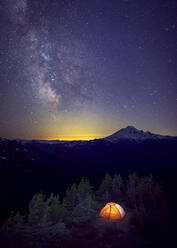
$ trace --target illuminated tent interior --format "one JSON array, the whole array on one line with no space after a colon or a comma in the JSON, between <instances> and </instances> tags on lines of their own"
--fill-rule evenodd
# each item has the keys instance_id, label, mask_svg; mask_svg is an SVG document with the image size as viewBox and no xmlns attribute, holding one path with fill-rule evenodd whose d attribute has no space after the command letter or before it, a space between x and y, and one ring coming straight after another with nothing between
<instances>
[{"instance_id":1,"label":"illuminated tent interior","mask_svg":"<svg viewBox=\"0 0 177 248\"><path fill-rule=\"evenodd\" d=\"M124 210L119 204L113 202L107 203L104 208L103 207L100 213L100 217L102 217L103 218L111 221L112 220L121 220L123 219L125 215L125 211Z\"/></svg>"}]
</instances>

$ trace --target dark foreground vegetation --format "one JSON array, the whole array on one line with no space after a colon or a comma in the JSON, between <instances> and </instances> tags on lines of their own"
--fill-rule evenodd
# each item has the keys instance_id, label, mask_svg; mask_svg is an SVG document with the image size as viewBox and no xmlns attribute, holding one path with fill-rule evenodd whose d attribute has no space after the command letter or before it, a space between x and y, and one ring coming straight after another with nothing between
<instances>
[{"instance_id":1,"label":"dark foreground vegetation","mask_svg":"<svg viewBox=\"0 0 177 248\"><path fill-rule=\"evenodd\" d=\"M122 248L137 247L141 248L160 247L175 247L177 220L177 201L176 197L177 187L177 139L146 140L141 142L129 140L123 140L113 143L109 141L99 140L85 142L47 143L29 142L25 143L0 138L0 248L31 248L64 247ZM99 211L110 201L117 202L125 209L126 217L120 222L110 222L99 218ZM106 172L110 174L105 177Z\"/></svg>"},{"instance_id":2,"label":"dark foreground vegetation","mask_svg":"<svg viewBox=\"0 0 177 248\"><path fill-rule=\"evenodd\" d=\"M162 187L154 180L152 176L138 177L135 173L130 175L124 180L121 176L116 174L112 177L107 173L97 190L90 185L89 179L83 178L78 185L74 184L68 188L64 197L60 199L59 195L54 194L46 195L42 193L38 193L34 195L28 206L28 212L23 216L20 212L12 213L4 223L1 229L1 243L2 247L17 248L22 248L75 247L93 247L102 248L133 247L164 247L169 245L171 231L168 205L165 199ZM109 200L119 203L125 209L126 215L124 219L118 222L112 222L99 218L99 212Z\"/></svg>"}]
</instances>

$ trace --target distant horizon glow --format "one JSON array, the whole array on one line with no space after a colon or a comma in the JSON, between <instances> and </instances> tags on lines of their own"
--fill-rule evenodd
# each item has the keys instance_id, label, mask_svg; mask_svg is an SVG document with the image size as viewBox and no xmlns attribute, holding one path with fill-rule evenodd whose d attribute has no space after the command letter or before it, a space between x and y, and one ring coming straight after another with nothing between
<instances>
[{"instance_id":1,"label":"distant horizon glow","mask_svg":"<svg viewBox=\"0 0 177 248\"><path fill-rule=\"evenodd\" d=\"M30 136L23 138L25 137L20 137L10 138L10 139L14 140L12 139L32 140L36 140L35 141L41 140L48 141L87 141L96 139L100 139L105 138L124 128L128 127L126 126L124 126L118 129L113 130L110 132L103 134L95 134L91 133L85 134L85 133L81 135L76 133L71 134L73 135L66 134L61 136L62 135L54 136L37 136L39 137ZM146 132L150 132L157 135L171 136L176 137L176 135L166 133L152 132L151 130L137 129ZM9 137L2 137L4 138L8 138ZM132 125L127 125L130 126ZM136 128L135 125L134 127Z\"/></svg>"},{"instance_id":2,"label":"distant horizon glow","mask_svg":"<svg viewBox=\"0 0 177 248\"><path fill-rule=\"evenodd\" d=\"M177 1L173 0L146 0L138 1L122 0L118 1L98 0L93 1L83 0L73 1L41 0L15 0L11 1L1 0L0 5L2 12L0 16L0 29L1 33L0 46L1 51L0 60L1 67L0 78L0 137L28 139L45 139L76 140L80 139L84 140L107 136L126 126L134 126L140 130L146 130L157 134L177 136L177 51L176 47L177 41Z\"/></svg>"}]
</instances>

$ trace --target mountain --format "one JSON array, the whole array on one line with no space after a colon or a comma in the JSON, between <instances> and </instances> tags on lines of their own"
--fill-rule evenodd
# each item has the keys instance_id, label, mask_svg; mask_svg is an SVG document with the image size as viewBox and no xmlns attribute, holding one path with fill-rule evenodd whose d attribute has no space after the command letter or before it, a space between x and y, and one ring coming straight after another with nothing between
<instances>
[{"instance_id":1,"label":"mountain","mask_svg":"<svg viewBox=\"0 0 177 248\"><path fill-rule=\"evenodd\" d=\"M63 140L33 140L17 139L13 140L23 144L35 144L39 145L42 144L61 145L67 147L78 146L83 145L87 145L93 143L114 142L114 143L119 142L124 140L133 141L139 142L149 140L159 140L164 139L173 140L177 140L177 137L165 135L155 134L148 131L139 130L133 126L128 126L124 128L123 128L108 136L104 138L95 139L91 140L75 140L71 141ZM0 142L5 140L7 141L8 140L0 137Z\"/></svg>"},{"instance_id":2,"label":"mountain","mask_svg":"<svg viewBox=\"0 0 177 248\"><path fill-rule=\"evenodd\" d=\"M125 139L136 141L138 142L139 141L151 140L166 139L176 139L177 137L167 136L160 135L158 134L154 134L148 131L144 132L143 130L139 130L132 126L128 126L125 128L123 128L109 136L104 138L104 140L108 141L115 142Z\"/></svg>"},{"instance_id":3,"label":"mountain","mask_svg":"<svg viewBox=\"0 0 177 248\"><path fill-rule=\"evenodd\" d=\"M52 192L60 192L60 197L64 194L67 187L72 185L73 182L78 182L82 176L89 178L95 187L97 187L106 173L115 174L120 174L125 177L134 172L140 175L147 175L151 174L165 181L166 179L174 184L173 188L176 188L177 162L177 137L164 136L141 131L132 126L128 126L103 139L98 139L87 141L39 141L11 140L0 138L0 190L1 200L3 203L0 207L0 212L4 214L0 216L0 223L9 216L10 211L23 208L23 204L28 202L35 193L41 191L45 193Z\"/></svg>"}]
</instances>

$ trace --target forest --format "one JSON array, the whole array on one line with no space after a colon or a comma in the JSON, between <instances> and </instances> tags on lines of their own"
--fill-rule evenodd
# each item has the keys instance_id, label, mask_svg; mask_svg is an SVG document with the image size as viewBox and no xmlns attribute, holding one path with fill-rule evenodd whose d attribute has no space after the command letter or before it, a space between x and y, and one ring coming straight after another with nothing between
<instances>
[{"instance_id":1,"label":"forest","mask_svg":"<svg viewBox=\"0 0 177 248\"><path fill-rule=\"evenodd\" d=\"M45 194L41 192L36 193L28 204L28 208L25 215L18 211L12 212L1 228L0 234L2 247L13 248L35 248L39 247L44 248L53 247L51 248L68 247L93 247L97 248L138 247L165 247L170 241L173 235L174 227L171 220L169 203L166 199L166 195L162 186L154 179L152 175L146 176L138 176L135 172L124 178L117 174L111 175L107 173L100 183L99 187L95 188L91 185L88 178L82 178L78 184L75 183L68 187L64 196L60 198L60 188L57 193ZM121 205L124 209L126 214L123 220L119 221L110 221L99 217L100 210L109 202L115 202Z\"/></svg>"}]
</instances>

